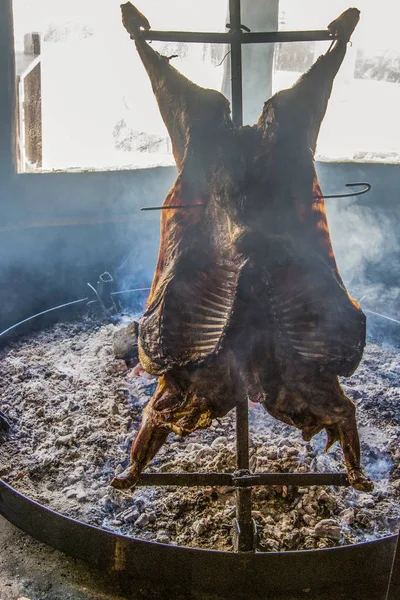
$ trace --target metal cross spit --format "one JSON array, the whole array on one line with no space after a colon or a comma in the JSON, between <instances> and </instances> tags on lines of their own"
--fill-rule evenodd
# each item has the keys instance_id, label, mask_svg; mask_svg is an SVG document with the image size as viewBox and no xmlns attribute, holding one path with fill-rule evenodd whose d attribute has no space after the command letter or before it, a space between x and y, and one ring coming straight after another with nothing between
<instances>
[{"instance_id":1,"label":"metal cross spit","mask_svg":"<svg viewBox=\"0 0 400 600\"><path fill-rule=\"evenodd\" d=\"M249 469L249 427L248 404L247 399L236 407L237 469L236 473L142 473L138 486L236 486L236 518L233 525L234 551L255 551L257 542L257 532L255 523L252 517L252 486L265 485L288 485L301 486L324 485L347 486L348 482L346 473L251 473ZM229 33L176 32L168 31L140 31L145 40L172 42L189 42L221 44L229 45L231 53L231 88L232 120L238 128L243 124L242 48L242 44L318 41L328 41L334 39L328 30L306 31L280 31L252 33L241 21L241 0L229 0L230 17Z\"/></svg>"}]
</instances>

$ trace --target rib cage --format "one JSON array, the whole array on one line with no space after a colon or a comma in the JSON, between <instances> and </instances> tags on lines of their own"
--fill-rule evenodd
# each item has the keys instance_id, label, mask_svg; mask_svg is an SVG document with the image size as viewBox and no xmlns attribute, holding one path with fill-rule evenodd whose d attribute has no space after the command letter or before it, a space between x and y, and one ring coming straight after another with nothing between
<instances>
[{"instance_id":1,"label":"rib cage","mask_svg":"<svg viewBox=\"0 0 400 600\"><path fill-rule=\"evenodd\" d=\"M273 314L279 337L278 343L282 346L281 352L288 354L295 353L298 358L308 364L316 364L321 368L338 375L347 376L353 373L361 358L365 342L365 334L360 336L360 332L365 331L365 318L356 302L349 297L338 274L319 258L309 254L306 258L298 257L295 262L292 258L289 266L277 267L271 276Z\"/></svg>"},{"instance_id":2,"label":"rib cage","mask_svg":"<svg viewBox=\"0 0 400 600\"><path fill-rule=\"evenodd\" d=\"M221 348L231 320L242 263L220 265L210 262L198 269L199 257L189 254L179 260L160 286L160 302L156 293L156 299L147 309L141 321L141 351L147 356L151 357L152 372L161 373L176 365L184 365L202 362L208 357L217 353Z\"/></svg>"}]
</instances>

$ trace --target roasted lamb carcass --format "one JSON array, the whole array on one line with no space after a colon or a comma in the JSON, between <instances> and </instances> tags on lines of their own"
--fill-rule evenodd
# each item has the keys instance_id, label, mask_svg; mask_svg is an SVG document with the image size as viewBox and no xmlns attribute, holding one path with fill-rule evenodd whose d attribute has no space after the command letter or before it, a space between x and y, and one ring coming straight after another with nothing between
<instances>
[{"instance_id":1,"label":"roasted lamb carcass","mask_svg":"<svg viewBox=\"0 0 400 600\"><path fill-rule=\"evenodd\" d=\"M231 121L228 101L218 92L201 88L186 79L144 41L130 4L122 6L123 21L135 43L147 71L165 123L168 129L179 174L163 206L186 206L181 209L172 208L162 212L159 256L148 304L138 330L139 357L144 370L158 377L158 386L143 415L143 420L132 446L130 467L113 479L112 486L122 489L135 485L143 468L154 456L171 431L183 436L208 425L248 398L262 403L272 416L301 429L306 440L322 430L327 430L327 448L338 440L342 446L350 483L357 489L367 491L374 487L360 468L360 446L353 404L343 393L337 378L354 372L362 356L365 340L365 318L359 306L348 294L339 275L332 250L323 199L314 167L314 153L319 127L325 113L334 78L344 57L349 34L358 23L359 11L351 8L340 18L347 23L345 40L339 38L292 89L280 92L267 101L256 126L236 128Z\"/></svg>"}]
</instances>

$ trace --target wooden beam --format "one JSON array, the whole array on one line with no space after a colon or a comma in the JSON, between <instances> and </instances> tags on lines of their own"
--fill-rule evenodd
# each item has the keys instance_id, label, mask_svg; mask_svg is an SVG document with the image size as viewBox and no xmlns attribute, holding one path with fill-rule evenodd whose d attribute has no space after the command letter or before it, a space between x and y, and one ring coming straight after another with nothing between
<instances>
[{"instance_id":1,"label":"wooden beam","mask_svg":"<svg viewBox=\"0 0 400 600\"><path fill-rule=\"evenodd\" d=\"M0 130L0 182L6 181L16 173L16 87L14 46L12 0L0 0L0 113L1 117Z\"/></svg>"}]
</instances>

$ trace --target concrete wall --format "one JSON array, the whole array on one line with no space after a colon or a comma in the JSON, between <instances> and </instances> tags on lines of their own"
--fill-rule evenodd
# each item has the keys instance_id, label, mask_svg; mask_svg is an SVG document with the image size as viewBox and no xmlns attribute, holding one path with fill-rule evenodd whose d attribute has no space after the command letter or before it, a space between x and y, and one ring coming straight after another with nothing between
<instances>
[{"instance_id":1,"label":"concrete wall","mask_svg":"<svg viewBox=\"0 0 400 600\"><path fill-rule=\"evenodd\" d=\"M0 328L28 315L58 303L88 295L87 282L95 283L99 274L107 269L117 277L117 288L147 285L151 280L158 247L159 231L159 213L141 213L139 207L158 204L162 201L175 177L175 170L161 168L141 171L102 173L23 175L13 179L6 188L6 196L1 198L4 218L0 227L1 250L0 259Z\"/></svg>"}]
</instances>

